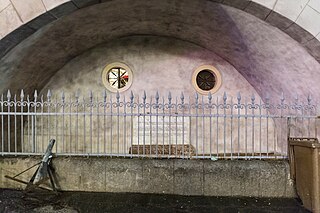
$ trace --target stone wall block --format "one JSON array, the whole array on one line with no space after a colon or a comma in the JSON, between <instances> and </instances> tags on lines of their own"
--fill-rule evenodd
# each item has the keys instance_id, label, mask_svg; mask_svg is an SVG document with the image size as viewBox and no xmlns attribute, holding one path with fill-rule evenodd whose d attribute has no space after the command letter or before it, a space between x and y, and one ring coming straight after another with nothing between
<instances>
[{"instance_id":1,"label":"stone wall block","mask_svg":"<svg viewBox=\"0 0 320 213\"><path fill-rule=\"evenodd\" d=\"M71 1L69 0L42 0L47 10L50 10L66 2Z\"/></svg>"},{"instance_id":2,"label":"stone wall block","mask_svg":"<svg viewBox=\"0 0 320 213\"><path fill-rule=\"evenodd\" d=\"M15 9L12 4L10 5L0 12L0 33L2 37L10 33L23 24L18 15Z\"/></svg>"},{"instance_id":3,"label":"stone wall block","mask_svg":"<svg viewBox=\"0 0 320 213\"><path fill-rule=\"evenodd\" d=\"M79 158L79 160L76 158L66 158L62 157L64 158L54 158L52 162L52 164L55 170L54 175L56 184L58 189L68 191L80 191L85 190L82 185L82 174L83 176L82 170L84 169L81 164L83 163L83 158Z\"/></svg>"},{"instance_id":4,"label":"stone wall block","mask_svg":"<svg viewBox=\"0 0 320 213\"><path fill-rule=\"evenodd\" d=\"M286 193L286 185L287 181L286 180L287 176L286 174L285 163L287 162L281 161L265 161L263 165L263 167L261 167L260 186L259 195L261 197L285 197Z\"/></svg>"},{"instance_id":5,"label":"stone wall block","mask_svg":"<svg viewBox=\"0 0 320 213\"><path fill-rule=\"evenodd\" d=\"M2 158L0 161L0 188L10 188L25 189L26 185L9 179L5 177L7 175L11 177L15 176L16 175L38 163L41 161L41 157L33 157L29 158ZM36 166L28 171L16 177L18 179L27 182L29 182L31 178L35 172L37 168Z\"/></svg>"},{"instance_id":6,"label":"stone wall block","mask_svg":"<svg viewBox=\"0 0 320 213\"><path fill-rule=\"evenodd\" d=\"M139 192L143 183L142 174L143 176L143 161L139 159L132 159L128 160L118 159L105 159L105 174L106 178L105 183L105 187L107 192Z\"/></svg>"},{"instance_id":7,"label":"stone wall block","mask_svg":"<svg viewBox=\"0 0 320 213\"><path fill-rule=\"evenodd\" d=\"M46 11L44 5L41 0L28 0L26 4L26 1L16 0L11 0L11 1L21 18L24 23L28 22L29 21L38 16Z\"/></svg>"},{"instance_id":8,"label":"stone wall block","mask_svg":"<svg viewBox=\"0 0 320 213\"><path fill-rule=\"evenodd\" d=\"M184 160L176 160L174 163L174 190L175 194L186 195L192 194L195 195L203 195L203 161L193 160L188 161Z\"/></svg>"},{"instance_id":9,"label":"stone wall block","mask_svg":"<svg viewBox=\"0 0 320 213\"><path fill-rule=\"evenodd\" d=\"M268 8L254 2L252 2L245 8L244 12L245 11L255 16L256 17L257 17L262 20L265 20L268 15L269 15L271 11L272 10Z\"/></svg>"},{"instance_id":10,"label":"stone wall block","mask_svg":"<svg viewBox=\"0 0 320 213\"><path fill-rule=\"evenodd\" d=\"M232 196L258 196L259 194L259 182L255 180L261 178L260 171L261 171L260 166L261 162L259 161L254 161L254 163L250 162L251 161L240 160L236 160L231 163L231 175L230 180L232 180L230 184L231 186L231 190Z\"/></svg>"},{"instance_id":11,"label":"stone wall block","mask_svg":"<svg viewBox=\"0 0 320 213\"><path fill-rule=\"evenodd\" d=\"M141 186L146 193L157 193L172 194L174 193L173 180L174 180L173 169L174 162L173 161L161 160L147 160L149 161L144 161L143 166L143 177L142 184Z\"/></svg>"},{"instance_id":12,"label":"stone wall block","mask_svg":"<svg viewBox=\"0 0 320 213\"><path fill-rule=\"evenodd\" d=\"M83 167L87 169L81 170L81 186L84 191L94 191L105 192L106 190L106 177L105 162L106 162L105 158L94 158L94 160L93 160L89 158L85 158L81 164L82 165L78 165L80 168Z\"/></svg>"},{"instance_id":13,"label":"stone wall block","mask_svg":"<svg viewBox=\"0 0 320 213\"><path fill-rule=\"evenodd\" d=\"M231 174L231 165L222 161L205 161L203 162L204 166L204 183L203 187L205 196L231 196L231 182L230 178Z\"/></svg>"}]
</instances>

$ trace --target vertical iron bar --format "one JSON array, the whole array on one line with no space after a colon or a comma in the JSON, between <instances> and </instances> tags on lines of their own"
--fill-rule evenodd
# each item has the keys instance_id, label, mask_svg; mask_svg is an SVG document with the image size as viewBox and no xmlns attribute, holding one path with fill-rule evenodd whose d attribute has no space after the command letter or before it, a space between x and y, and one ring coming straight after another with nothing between
<instances>
[{"instance_id":1,"label":"vertical iron bar","mask_svg":"<svg viewBox=\"0 0 320 213\"><path fill-rule=\"evenodd\" d=\"M144 94L142 98L143 98L143 157L145 157L145 150L146 134L146 94L144 91Z\"/></svg>"},{"instance_id":2,"label":"vertical iron bar","mask_svg":"<svg viewBox=\"0 0 320 213\"><path fill-rule=\"evenodd\" d=\"M72 108L73 104L72 97L70 94L69 99L69 153L72 153L72 116L71 118L72 112Z\"/></svg>"},{"instance_id":3,"label":"vertical iron bar","mask_svg":"<svg viewBox=\"0 0 320 213\"><path fill-rule=\"evenodd\" d=\"M226 156L226 115L227 101L226 103L227 98L226 93L224 93L223 100L224 103L223 108L223 116L224 120L223 121L223 126L224 134L223 132L224 142L224 151L223 155L225 160Z\"/></svg>"},{"instance_id":4,"label":"vertical iron bar","mask_svg":"<svg viewBox=\"0 0 320 213\"><path fill-rule=\"evenodd\" d=\"M55 110L55 138L58 139L58 118L57 109L58 101L57 103L57 98L55 95L55 104L54 102ZM55 146L56 152L57 154L58 152L58 147L57 145Z\"/></svg>"},{"instance_id":5,"label":"vertical iron bar","mask_svg":"<svg viewBox=\"0 0 320 213\"><path fill-rule=\"evenodd\" d=\"M230 126L230 132L231 130L230 135L230 156L232 161L233 157L233 106L234 108L233 101L233 97L231 97L231 116L230 121L231 119Z\"/></svg>"},{"instance_id":6,"label":"vertical iron bar","mask_svg":"<svg viewBox=\"0 0 320 213\"><path fill-rule=\"evenodd\" d=\"M212 99L212 96L210 92L209 92L208 96L208 100L209 114L209 124L210 122L209 127L209 144L210 160L212 157L212 101L211 103Z\"/></svg>"},{"instance_id":7,"label":"vertical iron bar","mask_svg":"<svg viewBox=\"0 0 320 213\"><path fill-rule=\"evenodd\" d=\"M205 151L205 121L204 108L205 110L204 102L204 98L202 94L201 98L202 98L201 102L202 100L202 108L201 106L202 110L202 155L204 159Z\"/></svg>"},{"instance_id":8,"label":"vertical iron bar","mask_svg":"<svg viewBox=\"0 0 320 213\"><path fill-rule=\"evenodd\" d=\"M8 137L7 136L8 142L8 152L11 152L11 146L10 148L11 143L10 138L11 137L10 130L10 107L11 99L10 101L11 96L10 91L8 91L7 102L8 105L7 106L8 118L7 116L8 124L8 133L7 131Z\"/></svg>"},{"instance_id":9,"label":"vertical iron bar","mask_svg":"<svg viewBox=\"0 0 320 213\"><path fill-rule=\"evenodd\" d=\"M113 118L112 120L113 116L113 108L112 95L110 95L110 153L112 158L113 150Z\"/></svg>"},{"instance_id":10,"label":"vertical iron bar","mask_svg":"<svg viewBox=\"0 0 320 213\"><path fill-rule=\"evenodd\" d=\"M241 96L240 91L237 96L238 103L237 108L238 114L237 121L237 125L238 141L238 159L240 156L240 117L241 111L240 113L241 107Z\"/></svg>"},{"instance_id":11,"label":"vertical iron bar","mask_svg":"<svg viewBox=\"0 0 320 213\"><path fill-rule=\"evenodd\" d=\"M267 95L266 102L266 110L267 116L266 120L267 132L266 139L267 145L266 143L267 147L267 158L269 155L269 99Z\"/></svg>"},{"instance_id":12,"label":"vertical iron bar","mask_svg":"<svg viewBox=\"0 0 320 213\"><path fill-rule=\"evenodd\" d=\"M171 107L172 109L171 102L172 97L171 96L171 92L169 92L168 99L169 105L168 103L169 111L169 153L168 158L170 157L172 153L171 152L171 118L172 114Z\"/></svg>"},{"instance_id":13,"label":"vertical iron bar","mask_svg":"<svg viewBox=\"0 0 320 213\"><path fill-rule=\"evenodd\" d=\"M4 116L3 112L4 114L4 109L3 104L4 106L4 102L3 93L1 96L1 151L4 152L4 136L5 138L4 133Z\"/></svg>"},{"instance_id":14,"label":"vertical iron bar","mask_svg":"<svg viewBox=\"0 0 320 213\"><path fill-rule=\"evenodd\" d=\"M138 127L137 133L138 132L137 140L138 144L138 158L140 154L140 99L138 95L137 99L138 113L138 119L137 123Z\"/></svg>"},{"instance_id":15,"label":"vertical iron bar","mask_svg":"<svg viewBox=\"0 0 320 213\"><path fill-rule=\"evenodd\" d=\"M282 130L283 126L282 122L283 124L283 116L284 100L285 100L283 92L282 91L281 98L281 105L280 120L280 142L281 144L282 142L282 136L283 132ZM280 152L282 155L283 149L282 143L280 146ZM278 147L278 143L279 141L277 141L277 145Z\"/></svg>"},{"instance_id":16,"label":"vertical iron bar","mask_svg":"<svg viewBox=\"0 0 320 213\"><path fill-rule=\"evenodd\" d=\"M79 153L79 96L77 91L75 96L76 100L76 117L75 132L76 139L75 148L76 153Z\"/></svg>"},{"instance_id":17,"label":"vertical iron bar","mask_svg":"<svg viewBox=\"0 0 320 213\"><path fill-rule=\"evenodd\" d=\"M254 115L255 113L254 106L255 108L254 104L255 106L254 101L254 97L252 97L252 101L251 105L252 111L252 116L251 114L252 118L252 128L251 126L252 132L252 156L254 156L255 148L255 142L254 140L255 136L254 127L255 129L255 125L254 118L255 120L255 115Z\"/></svg>"},{"instance_id":18,"label":"vertical iron bar","mask_svg":"<svg viewBox=\"0 0 320 213\"><path fill-rule=\"evenodd\" d=\"M24 107L23 109L24 103L24 94L22 89L21 92L21 96L20 94L21 100L21 111L20 109L21 113L21 118L19 119L21 119L20 123L21 127L21 151L24 152L24 131L23 126L24 120L23 122Z\"/></svg>"},{"instance_id":19,"label":"vertical iron bar","mask_svg":"<svg viewBox=\"0 0 320 213\"><path fill-rule=\"evenodd\" d=\"M103 140L104 152L102 153L106 154L106 110L107 102L106 104L107 97L106 90L104 90L103 97Z\"/></svg>"},{"instance_id":20,"label":"vertical iron bar","mask_svg":"<svg viewBox=\"0 0 320 213\"><path fill-rule=\"evenodd\" d=\"M248 129L248 106L247 97L245 97L245 158L247 161L248 157L247 143L248 135L248 131L247 133Z\"/></svg>"},{"instance_id":21,"label":"vertical iron bar","mask_svg":"<svg viewBox=\"0 0 320 213\"><path fill-rule=\"evenodd\" d=\"M217 160L219 157L219 122L218 124L219 120L219 100L217 96L216 101L216 131L217 129L216 134L216 146L217 156Z\"/></svg>"},{"instance_id":22,"label":"vertical iron bar","mask_svg":"<svg viewBox=\"0 0 320 213\"><path fill-rule=\"evenodd\" d=\"M165 119L165 107L164 98L162 98L162 111L163 115L162 126L162 143L163 141L162 152L164 158L165 152L165 147L164 149L165 139L165 130L164 132L165 125L164 127Z\"/></svg>"},{"instance_id":23,"label":"vertical iron bar","mask_svg":"<svg viewBox=\"0 0 320 213\"><path fill-rule=\"evenodd\" d=\"M175 118L176 116L175 123L176 134L175 137L175 156L177 159L178 152L177 148L178 140L178 111L177 107L178 107L177 97L176 96L175 111Z\"/></svg>"},{"instance_id":24,"label":"vertical iron bar","mask_svg":"<svg viewBox=\"0 0 320 213\"><path fill-rule=\"evenodd\" d=\"M14 136L15 134L14 139L14 152L17 153L17 114L16 116L17 112L17 103L16 94L14 97L14 133L15 131Z\"/></svg>"},{"instance_id":25,"label":"vertical iron bar","mask_svg":"<svg viewBox=\"0 0 320 213\"><path fill-rule=\"evenodd\" d=\"M61 128L62 132L62 153L65 153L65 96L63 91L62 93L61 99L62 101L62 124Z\"/></svg>"},{"instance_id":26,"label":"vertical iron bar","mask_svg":"<svg viewBox=\"0 0 320 213\"><path fill-rule=\"evenodd\" d=\"M184 115L185 117L184 111L185 107L184 102L184 97L182 93L181 97L181 101L182 113L182 154L183 160L185 156L184 151L185 153L184 146ZM190 150L190 147L189 148Z\"/></svg>"},{"instance_id":27,"label":"vertical iron bar","mask_svg":"<svg viewBox=\"0 0 320 213\"><path fill-rule=\"evenodd\" d=\"M151 157L152 151L152 131L153 133L152 128L152 96L150 102L149 108L150 106L149 113L150 118L149 122L150 126L149 133L149 143L150 147L148 148L150 148L149 153Z\"/></svg>"},{"instance_id":28,"label":"vertical iron bar","mask_svg":"<svg viewBox=\"0 0 320 213\"><path fill-rule=\"evenodd\" d=\"M123 148L124 156L126 156L127 144L127 126L126 128L127 118L126 109L127 105L126 100L124 95L123 99L124 111L124 119L123 117L124 123L124 130L122 131L124 131L123 135L124 133L123 140Z\"/></svg>"},{"instance_id":29,"label":"vertical iron bar","mask_svg":"<svg viewBox=\"0 0 320 213\"><path fill-rule=\"evenodd\" d=\"M84 96L86 95L83 95L83 154L87 153L86 152L86 112L87 114L86 109L86 101Z\"/></svg>"},{"instance_id":30,"label":"vertical iron bar","mask_svg":"<svg viewBox=\"0 0 320 213\"><path fill-rule=\"evenodd\" d=\"M196 157L198 157L198 150L199 152L198 147L198 114L199 116L198 109L198 95L196 92L196 101L195 99L196 103L195 105L196 109Z\"/></svg>"},{"instance_id":31,"label":"vertical iron bar","mask_svg":"<svg viewBox=\"0 0 320 213\"><path fill-rule=\"evenodd\" d=\"M120 147L120 95L118 91L116 96L117 102L117 157L119 157Z\"/></svg>"},{"instance_id":32,"label":"vertical iron bar","mask_svg":"<svg viewBox=\"0 0 320 213\"><path fill-rule=\"evenodd\" d=\"M44 108L44 104L43 95L41 95L41 105L40 103L41 109L40 108L41 112L40 114L41 120L41 136L42 148L41 152L44 152L45 151L44 144L45 139L44 138L44 114L43 116Z\"/></svg>"},{"instance_id":33,"label":"vertical iron bar","mask_svg":"<svg viewBox=\"0 0 320 213\"><path fill-rule=\"evenodd\" d=\"M155 98L156 98L156 106L155 104L156 108L156 155L158 158L158 143L159 137L158 139L159 135L158 131L159 119L159 95L157 91Z\"/></svg>"},{"instance_id":34,"label":"vertical iron bar","mask_svg":"<svg viewBox=\"0 0 320 213\"><path fill-rule=\"evenodd\" d=\"M65 137L64 133L65 135L65 120L64 122L65 117L64 119L65 113L65 98L64 93L63 91L61 96L62 104L62 124L61 128L62 132L61 135L62 133L62 153L65 153L65 143L64 139L65 141L64 135Z\"/></svg>"},{"instance_id":35,"label":"vertical iron bar","mask_svg":"<svg viewBox=\"0 0 320 213\"><path fill-rule=\"evenodd\" d=\"M130 140L131 148L130 146L131 154L131 159L133 156L133 127L134 129L133 125L134 127L133 116L134 100L134 96L131 90L130 100L130 104L131 120L130 124L131 126Z\"/></svg>"},{"instance_id":36,"label":"vertical iron bar","mask_svg":"<svg viewBox=\"0 0 320 213\"><path fill-rule=\"evenodd\" d=\"M191 140L192 134L192 124L191 109L192 105L191 102L191 98L189 95L189 106L188 104L189 111L188 109L189 116L188 114L189 118L189 128L188 126L189 134L189 159L191 159L192 153L192 142L191 144L192 138Z\"/></svg>"},{"instance_id":37,"label":"vertical iron bar","mask_svg":"<svg viewBox=\"0 0 320 213\"><path fill-rule=\"evenodd\" d=\"M262 104L261 99L260 97L259 111L259 115L260 119L259 117L260 124L260 128L259 132L260 140L259 147L260 145L259 149L260 147L260 161L262 158L262 135L261 137L262 133L262 114L261 110Z\"/></svg>"},{"instance_id":38,"label":"vertical iron bar","mask_svg":"<svg viewBox=\"0 0 320 213\"><path fill-rule=\"evenodd\" d=\"M91 90L89 96L90 105L90 109L89 120L90 124L89 122L90 128L89 127L90 134L89 132L90 136L90 154L94 153L93 152L93 127L92 128L93 122L93 118L92 120L93 114L93 95Z\"/></svg>"}]
</instances>

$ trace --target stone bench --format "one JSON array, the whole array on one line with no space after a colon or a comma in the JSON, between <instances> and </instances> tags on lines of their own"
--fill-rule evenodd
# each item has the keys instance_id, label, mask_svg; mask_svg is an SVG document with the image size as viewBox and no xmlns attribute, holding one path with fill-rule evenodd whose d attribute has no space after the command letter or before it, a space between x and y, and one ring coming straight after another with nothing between
<instances>
[{"instance_id":1,"label":"stone bench","mask_svg":"<svg viewBox=\"0 0 320 213\"><path fill-rule=\"evenodd\" d=\"M129 154L149 155L166 156L175 156L179 157L184 156L191 156L195 155L195 148L191 145L188 144L184 145L180 144L176 145L175 144L173 145L133 145L129 150Z\"/></svg>"}]
</instances>

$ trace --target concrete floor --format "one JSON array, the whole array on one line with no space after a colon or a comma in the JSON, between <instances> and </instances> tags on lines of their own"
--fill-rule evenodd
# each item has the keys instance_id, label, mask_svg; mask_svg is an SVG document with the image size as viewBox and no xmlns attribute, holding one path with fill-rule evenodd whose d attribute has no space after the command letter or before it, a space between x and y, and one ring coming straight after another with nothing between
<instances>
[{"instance_id":1,"label":"concrete floor","mask_svg":"<svg viewBox=\"0 0 320 213\"><path fill-rule=\"evenodd\" d=\"M47 191L27 192L17 190L5 189L0 189L0 212L56 212L60 213L75 212L165 212L216 212L220 213L225 212L247 212L290 212L295 213L310 212L304 208L297 199L293 199L265 198L266 199L256 198L224 197L183 196L171 195L141 194L131 193L99 193L77 192L63 192L56 194Z\"/></svg>"}]
</instances>

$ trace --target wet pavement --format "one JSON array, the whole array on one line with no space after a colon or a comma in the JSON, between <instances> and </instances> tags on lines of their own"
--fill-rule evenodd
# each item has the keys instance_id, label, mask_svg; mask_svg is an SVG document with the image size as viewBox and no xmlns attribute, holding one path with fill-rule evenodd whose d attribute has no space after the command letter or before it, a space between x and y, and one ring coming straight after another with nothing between
<instances>
[{"instance_id":1,"label":"wet pavement","mask_svg":"<svg viewBox=\"0 0 320 213\"><path fill-rule=\"evenodd\" d=\"M0 212L31 212L53 212L58 213L81 212L121 212L150 212L154 213L161 212L179 212L183 213L198 212L236 213L246 213L255 212L259 213L276 212L299 213L308 212L297 199L261 198L220 197L187 196L169 195L144 194L130 193L98 193L76 192L60 192L56 194L48 191L37 191L29 192L7 189L0 189Z\"/></svg>"}]
</instances>

